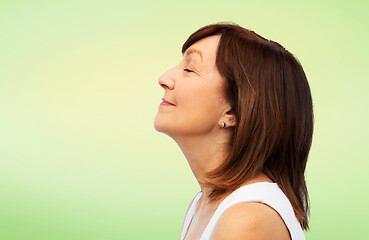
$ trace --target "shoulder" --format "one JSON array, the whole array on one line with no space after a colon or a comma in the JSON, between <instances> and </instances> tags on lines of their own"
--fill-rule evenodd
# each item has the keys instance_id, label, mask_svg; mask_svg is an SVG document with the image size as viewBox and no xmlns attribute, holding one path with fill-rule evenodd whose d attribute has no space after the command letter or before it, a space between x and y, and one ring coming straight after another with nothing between
<instances>
[{"instance_id":1,"label":"shoulder","mask_svg":"<svg viewBox=\"0 0 369 240\"><path fill-rule=\"evenodd\" d=\"M239 239L250 240L248 239L257 240L265 240L269 239L284 240L289 240L291 239L287 228L279 214L272 208L265 204L253 202L248 202L246 203L242 203L236 204L230 207L222 214L214 228L211 238L211 240L226 240Z\"/></svg>"}]
</instances>

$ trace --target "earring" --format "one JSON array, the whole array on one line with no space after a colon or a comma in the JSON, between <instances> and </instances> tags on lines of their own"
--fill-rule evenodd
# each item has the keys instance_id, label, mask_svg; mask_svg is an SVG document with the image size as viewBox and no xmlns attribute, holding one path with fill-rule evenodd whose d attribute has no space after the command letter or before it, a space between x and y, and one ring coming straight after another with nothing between
<instances>
[{"instance_id":1,"label":"earring","mask_svg":"<svg viewBox=\"0 0 369 240\"><path fill-rule=\"evenodd\" d=\"M226 127L226 124L223 122L221 122L221 127L224 128Z\"/></svg>"}]
</instances>

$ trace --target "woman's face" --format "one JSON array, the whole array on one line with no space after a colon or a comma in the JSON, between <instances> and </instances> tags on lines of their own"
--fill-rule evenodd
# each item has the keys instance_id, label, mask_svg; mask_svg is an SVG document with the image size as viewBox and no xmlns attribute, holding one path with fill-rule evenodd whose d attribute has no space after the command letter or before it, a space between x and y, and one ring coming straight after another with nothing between
<instances>
[{"instance_id":1,"label":"woman's face","mask_svg":"<svg viewBox=\"0 0 369 240\"><path fill-rule=\"evenodd\" d=\"M163 74L159 79L159 83L165 91L163 101L159 106L158 112L155 118L154 125L157 131L162 132L172 137L188 135L203 135L220 129L219 125L225 112L230 111L228 102L225 100L223 88L225 83L216 67L216 56L220 35L215 35L200 40L188 48L184 54L181 62ZM173 104L165 103L167 101Z\"/></svg>"}]
</instances>

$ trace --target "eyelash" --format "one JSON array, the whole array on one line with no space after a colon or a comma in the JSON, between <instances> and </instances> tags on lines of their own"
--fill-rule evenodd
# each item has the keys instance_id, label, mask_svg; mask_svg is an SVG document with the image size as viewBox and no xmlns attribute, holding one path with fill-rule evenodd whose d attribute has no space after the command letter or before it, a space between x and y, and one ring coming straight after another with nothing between
<instances>
[{"instance_id":1,"label":"eyelash","mask_svg":"<svg viewBox=\"0 0 369 240\"><path fill-rule=\"evenodd\" d=\"M195 72L189 69L184 69L185 72L190 72L188 73Z\"/></svg>"}]
</instances>

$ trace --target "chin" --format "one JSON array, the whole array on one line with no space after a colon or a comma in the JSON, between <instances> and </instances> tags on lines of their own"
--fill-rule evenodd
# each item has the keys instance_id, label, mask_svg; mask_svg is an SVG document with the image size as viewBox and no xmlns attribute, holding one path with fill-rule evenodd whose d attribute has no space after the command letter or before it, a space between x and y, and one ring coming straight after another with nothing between
<instances>
[{"instance_id":1,"label":"chin","mask_svg":"<svg viewBox=\"0 0 369 240\"><path fill-rule=\"evenodd\" d=\"M160 120L160 116L156 115L156 116L154 120L154 126L155 130L159 132L166 133L168 127L168 123L167 125L161 118Z\"/></svg>"},{"instance_id":2,"label":"chin","mask_svg":"<svg viewBox=\"0 0 369 240\"><path fill-rule=\"evenodd\" d=\"M164 134L172 138L177 135L181 135L176 128L171 122L172 121L167 121L167 119L162 119L159 117L157 115L154 121L154 126L155 130Z\"/></svg>"}]
</instances>

